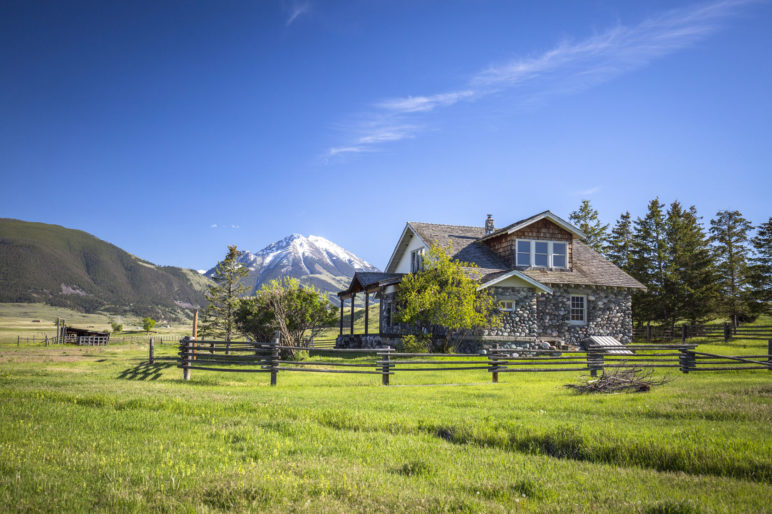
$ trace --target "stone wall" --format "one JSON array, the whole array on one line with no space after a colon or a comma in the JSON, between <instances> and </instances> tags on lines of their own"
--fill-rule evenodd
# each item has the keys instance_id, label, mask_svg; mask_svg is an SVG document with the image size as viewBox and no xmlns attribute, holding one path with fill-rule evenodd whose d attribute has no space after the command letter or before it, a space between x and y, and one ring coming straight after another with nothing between
<instances>
[{"instance_id":1,"label":"stone wall","mask_svg":"<svg viewBox=\"0 0 772 514\"><path fill-rule=\"evenodd\" d=\"M485 330L470 337L458 350L474 353L489 346L511 342L560 341L565 344L577 345L590 335L608 335L628 344L632 339L631 290L617 288L582 286L571 287L561 286L552 286L553 293L549 294L525 287L494 287L493 292L498 300L511 300L516 303L515 312L502 314L502 326ZM387 345L394 346L400 339L401 335L414 333L414 327L402 324L386 324L387 316L385 312L394 300L394 293L381 296L380 335L363 336L359 335L351 336L345 335L339 338L338 347L360 348ZM573 294L586 296L587 322L580 325L570 323L570 298Z\"/></svg>"},{"instance_id":2,"label":"stone wall","mask_svg":"<svg viewBox=\"0 0 772 514\"><path fill-rule=\"evenodd\" d=\"M534 289L509 287L494 288L494 295L500 300L513 300L517 303L515 312L503 314L501 327L486 330L483 335L522 337L548 337L560 339L567 343L576 344L591 335L610 335L627 344L632 338L631 293L625 289L597 287L571 287L553 286L553 294L537 293ZM587 320L585 324L571 324L569 320L570 308L570 299L571 295L585 295L587 306Z\"/></svg>"}]
</instances>

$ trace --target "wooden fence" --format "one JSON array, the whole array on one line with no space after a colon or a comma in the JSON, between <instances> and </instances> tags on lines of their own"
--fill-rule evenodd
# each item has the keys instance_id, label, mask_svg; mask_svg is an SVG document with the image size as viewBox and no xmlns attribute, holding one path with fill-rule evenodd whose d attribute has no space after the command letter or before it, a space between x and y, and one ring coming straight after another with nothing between
<instances>
[{"instance_id":1,"label":"wooden fence","mask_svg":"<svg viewBox=\"0 0 772 514\"><path fill-rule=\"evenodd\" d=\"M595 346L583 351L493 349L485 355L468 354L402 353L389 348L365 349L337 349L311 350L311 357L322 354L326 360L286 360L281 358L282 349L305 350L309 349L281 345L277 335L272 342L222 341L184 339L180 341L178 367L182 369L185 380L189 380L191 370L266 373L271 374L271 385L276 385L279 372L302 372L368 374L381 375L382 385L389 385L393 375L412 372L484 370L491 374L491 382L498 383L499 373L589 371L591 375L609 368L672 368L683 372L772 369L772 340L768 341L768 355L728 356L695 351L696 344L635 344L622 347L607 347ZM328 360L331 357L349 357L353 355L360 357L356 362Z\"/></svg>"},{"instance_id":2,"label":"wooden fence","mask_svg":"<svg viewBox=\"0 0 772 514\"><path fill-rule=\"evenodd\" d=\"M692 325L686 324L672 326L647 326L635 327L633 331L633 341L650 343L680 341L684 343L691 340L701 343L727 343L733 340L739 339L755 341L764 341L772 338L772 325L760 325L734 326L729 323L711 325L701 324Z\"/></svg>"}]
</instances>

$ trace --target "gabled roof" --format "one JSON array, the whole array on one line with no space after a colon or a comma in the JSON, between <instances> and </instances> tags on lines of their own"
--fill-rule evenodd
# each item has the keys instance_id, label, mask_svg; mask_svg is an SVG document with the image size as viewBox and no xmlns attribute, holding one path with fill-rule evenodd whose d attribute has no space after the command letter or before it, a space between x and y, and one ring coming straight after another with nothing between
<instances>
[{"instance_id":1,"label":"gabled roof","mask_svg":"<svg viewBox=\"0 0 772 514\"><path fill-rule=\"evenodd\" d=\"M520 271L516 270L511 270L511 271L498 274L497 276L489 276L487 281L483 282L477 289L478 291L492 286L509 278L514 277L518 278L538 289L551 294L552 292L551 288L537 281Z\"/></svg>"},{"instance_id":2,"label":"gabled roof","mask_svg":"<svg viewBox=\"0 0 772 514\"><path fill-rule=\"evenodd\" d=\"M513 271L512 267L491 250L484 241L495 236L513 232L542 219L547 219L568 230L565 226L561 225L556 219L571 228L570 232L584 236L582 232L548 211L517 222L486 236L483 227L460 226L411 222L407 223L399 242L385 271L389 271L401 255L400 246L407 247L406 235L419 237L426 246L430 246L436 242L445 249L452 247L452 257L457 260L475 264L479 267L476 274L469 270L469 275L476 275L482 284L490 283ZM519 271L524 276L542 285L551 285L600 286L645 289L643 285L575 237L573 243L573 270L557 270L533 268Z\"/></svg>"},{"instance_id":3,"label":"gabled roof","mask_svg":"<svg viewBox=\"0 0 772 514\"><path fill-rule=\"evenodd\" d=\"M486 236L482 237L482 240L487 240L505 234L511 234L543 219L548 219L565 230L573 234L583 240L586 236L583 232L573 225L547 210L543 212L511 224L503 228L497 230Z\"/></svg>"},{"instance_id":4,"label":"gabled roof","mask_svg":"<svg viewBox=\"0 0 772 514\"><path fill-rule=\"evenodd\" d=\"M593 250L586 243L573 239L573 271L532 268L522 272L540 283L567 285L590 285L639 289L646 289L645 286L618 267Z\"/></svg>"}]
</instances>

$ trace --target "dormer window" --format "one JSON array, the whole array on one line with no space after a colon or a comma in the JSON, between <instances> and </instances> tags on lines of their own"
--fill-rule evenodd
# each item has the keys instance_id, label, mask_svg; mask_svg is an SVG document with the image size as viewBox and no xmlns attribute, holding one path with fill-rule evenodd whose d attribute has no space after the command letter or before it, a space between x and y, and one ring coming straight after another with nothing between
<instances>
[{"instance_id":1,"label":"dormer window","mask_svg":"<svg viewBox=\"0 0 772 514\"><path fill-rule=\"evenodd\" d=\"M567 268L567 242L535 240L523 240L521 239L516 241L516 266L551 268Z\"/></svg>"},{"instance_id":2,"label":"dormer window","mask_svg":"<svg viewBox=\"0 0 772 514\"><path fill-rule=\"evenodd\" d=\"M414 273L421 271L423 271L423 265L424 249L422 248L411 252L411 272Z\"/></svg>"}]
</instances>

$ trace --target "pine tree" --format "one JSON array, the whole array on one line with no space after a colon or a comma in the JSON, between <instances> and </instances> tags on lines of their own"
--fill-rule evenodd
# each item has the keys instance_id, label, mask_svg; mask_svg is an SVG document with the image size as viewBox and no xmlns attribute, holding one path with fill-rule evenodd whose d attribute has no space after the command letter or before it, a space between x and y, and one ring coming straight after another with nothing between
<instances>
[{"instance_id":1,"label":"pine tree","mask_svg":"<svg viewBox=\"0 0 772 514\"><path fill-rule=\"evenodd\" d=\"M245 266L236 260L240 254L236 245L230 245L225 258L217 264L212 278L215 282L204 295L210 303L203 312L202 319L202 334L214 337L220 337L224 336L226 341L230 341L236 327L234 318L240 297L246 293L247 289L240 281L249 273Z\"/></svg>"},{"instance_id":2,"label":"pine tree","mask_svg":"<svg viewBox=\"0 0 772 514\"><path fill-rule=\"evenodd\" d=\"M624 212L617 221L608 238L607 243L604 249L605 256L612 262L624 270L629 270L630 261L630 256L632 241L632 225L629 212Z\"/></svg>"},{"instance_id":3,"label":"pine tree","mask_svg":"<svg viewBox=\"0 0 772 514\"><path fill-rule=\"evenodd\" d=\"M758 226L756 234L751 240L754 250L754 256L750 259L749 274L749 285L751 290L752 310L753 314L764 312L772 313L772 216L767 221Z\"/></svg>"},{"instance_id":4,"label":"pine tree","mask_svg":"<svg viewBox=\"0 0 772 514\"><path fill-rule=\"evenodd\" d=\"M667 247L665 218L662 210L663 206L656 197L648 206L648 211L645 217L636 219L631 247L629 265L629 273L647 287L647 291L636 291L633 295L633 318L640 323L655 321L663 321L670 317L662 300L665 293L665 275L667 263Z\"/></svg>"},{"instance_id":5,"label":"pine tree","mask_svg":"<svg viewBox=\"0 0 772 514\"><path fill-rule=\"evenodd\" d=\"M710 233L714 256L719 274L718 280L722 296L719 303L724 314L728 315L735 325L749 313L748 304L747 285L748 271L747 267L748 251L748 232L752 227L751 223L743 217L739 211L732 211L724 210L718 212L711 222Z\"/></svg>"},{"instance_id":6,"label":"pine tree","mask_svg":"<svg viewBox=\"0 0 772 514\"><path fill-rule=\"evenodd\" d=\"M582 200L579 209L570 213L569 218L585 235L585 243L596 251L602 253L606 241L607 235L608 224L604 225L600 222L597 211L591 207L589 200Z\"/></svg>"},{"instance_id":7,"label":"pine tree","mask_svg":"<svg viewBox=\"0 0 772 514\"><path fill-rule=\"evenodd\" d=\"M716 276L711 253L707 238L694 205L685 211L677 200L671 204L667 217L667 240L668 254L665 281L665 294L663 300L670 317L668 321L672 327L680 319L686 319L694 323L707 317L713 312L717 295Z\"/></svg>"}]
</instances>

